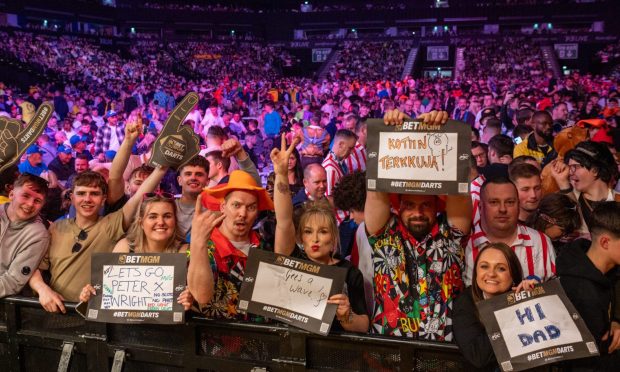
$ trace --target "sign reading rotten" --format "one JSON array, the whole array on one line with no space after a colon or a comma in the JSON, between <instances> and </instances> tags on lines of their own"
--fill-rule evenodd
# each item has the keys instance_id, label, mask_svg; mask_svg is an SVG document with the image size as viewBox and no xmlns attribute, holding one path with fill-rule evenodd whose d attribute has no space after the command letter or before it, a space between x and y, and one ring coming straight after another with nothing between
<instances>
[{"instance_id":1,"label":"sign reading rotten","mask_svg":"<svg viewBox=\"0 0 620 372\"><path fill-rule=\"evenodd\" d=\"M197 103L199 99L198 95L193 92L187 95L173 110L170 114L162 130L154 143L153 150L149 165L156 167L168 166L177 169L189 161L200 152L198 136L194 132L192 128L183 124L184 120L192 109Z\"/></svg>"},{"instance_id":2,"label":"sign reading rotten","mask_svg":"<svg viewBox=\"0 0 620 372\"><path fill-rule=\"evenodd\" d=\"M471 149L471 128L463 123L451 120L442 125L428 124L417 121L408 121L401 125L391 126L384 125L381 119L368 120L368 135L367 150L368 154L367 177L367 190L400 193L435 194L463 194L469 192L469 160Z\"/></svg>"},{"instance_id":3,"label":"sign reading rotten","mask_svg":"<svg viewBox=\"0 0 620 372\"><path fill-rule=\"evenodd\" d=\"M268 317L322 335L328 334L338 306L331 304L327 304L327 299L335 294L342 293L346 274L346 269L283 256L260 250L251 250L246 266L244 281L240 293L239 310Z\"/></svg>"},{"instance_id":4,"label":"sign reading rotten","mask_svg":"<svg viewBox=\"0 0 620 372\"><path fill-rule=\"evenodd\" d=\"M519 371L560 361L594 356L599 354L596 344L585 323L565 294L558 280L552 280L536 287L530 292L507 293L479 302L478 307L481 320L485 327L497 359L503 371Z\"/></svg>"},{"instance_id":5,"label":"sign reading rotten","mask_svg":"<svg viewBox=\"0 0 620 372\"><path fill-rule=\"evenodd\" d=\"M174 324L183 323L185 313L182 305L178 304L176 299L185 288L187 272L187 260L184 255L167 253L159 254L141 254L99 253L92 256L92 284L98 293L88 303L86 318L93 321L116 323L143 323Z\"/></svg>"}]
</instances>

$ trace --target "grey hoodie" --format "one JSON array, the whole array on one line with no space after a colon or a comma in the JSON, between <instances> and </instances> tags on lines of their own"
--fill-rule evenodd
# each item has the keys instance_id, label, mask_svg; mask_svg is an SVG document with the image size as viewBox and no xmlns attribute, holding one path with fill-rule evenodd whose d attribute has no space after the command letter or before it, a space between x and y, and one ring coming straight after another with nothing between
<instances>
[{"instance_id":1,"label":"grey hoodie","mask_svg":"<svg viewBox=\"0 0 620 372\"><path fill-rule=\"evenodd\" d=\"M7 213L8 203L0 206L0 298L12 295L19 293L26 284L34 272L38 267L41 260L47 251L49 245L50 237L49 233L38 216L30 220L24 221L11 222L8 217Z\"/></svg>"}]
</instances>

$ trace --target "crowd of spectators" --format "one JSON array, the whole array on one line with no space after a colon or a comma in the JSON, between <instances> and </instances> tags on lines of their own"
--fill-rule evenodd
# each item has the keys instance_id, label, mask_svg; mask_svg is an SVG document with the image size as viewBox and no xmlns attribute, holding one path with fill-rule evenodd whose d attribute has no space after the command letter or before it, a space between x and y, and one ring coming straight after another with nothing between
<instances>
[{"instance_id":1,"label":"crowd of spectators","mask_svg":"<svg viewBox=\"0 0 620 372\"><path fill-rule=\"evenodd\" d=\"M580 300L579 292L591 278L569 279L571 267L594 265L583 252L591 248L605 264L599 276L620 265L618 249L618 149L618 79L577 72L558 78L544 68L539 47L518 38L466 45L466 64L460 79L400 77L411 42L347 43L326 81L278 76L271 67L283 54L278 48L204 43L171 44L170 58L179 58L205 77L191 81L159 68L167 63L156 43L135 44L129 59L78 38L41 36L15 31L3 34L7 51L24 64L36 64L67 78L65 83L42 83L24 92L0 83L0 115L28 122L43 102L53 102L55 112L44 132L16 164L0 176L0 228L11 222L10 235L0 236L0 246L23 253L0 268L21 271L0 296L17 293L28 284L36 292L43 307L50 312L64 312L63 301L88 301L95 289L89 285L91 252L176 252L186 254L190 250L188 288L177 300L187 308L211 318L264 321L238 312L238 293L250 249L263 249L348 269L347 291L329 298L337 308L332 330L415 338L426 341L457 342L468 361L479 367L498 368L474 302L519 288L526 290L563 272L562 284L585 320L599 313L603 326L588 324L603 357L582 364L599 370L614 366L620 344L615 304L603 292L589 291L603 306L594 310ZM470 124L472 140L470 195L449 195L445 201L430 195L401 195L396 203L386 194L365 189L367 119L382 118L395 125L403 118L398 114L438 123L449 117ZM191 90L200 97L184 121L200 137L201 153L179 169L144 167L152 154L154 142L175 105ZM480 279L484 260L499 259L519 268L496 288ZM46 283L39 272L48 270L52 279ZM228 264L221 256L236 251ZM26 235L38 241L21 240Z\"/></svg>"}]
</instances>

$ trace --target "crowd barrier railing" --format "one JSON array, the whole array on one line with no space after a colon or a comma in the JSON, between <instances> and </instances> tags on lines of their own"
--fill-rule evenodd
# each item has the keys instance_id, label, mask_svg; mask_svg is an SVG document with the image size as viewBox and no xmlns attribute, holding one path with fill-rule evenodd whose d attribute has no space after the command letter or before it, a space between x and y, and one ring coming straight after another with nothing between
<instances>
[{"instance_id":1,"label":"crowd barrier railing","mask_svg":"<svg viewBox=\"0 0 620 372\"><path fill-rule=\"evenodd\" d=\"M66 303L67 314L50 314L43 309L36 298L15 296L0 300L0 371L111 371L115 372L144 371L154 372L163 371L320 371L324 370L339 371L476 371L463 358L455 344L428 342L354 334L320 336L280 324L259 324L217 321L190 316L184 325L132 325L88 322L75 311L76 303Z\"/></svg>"}]
</instances>

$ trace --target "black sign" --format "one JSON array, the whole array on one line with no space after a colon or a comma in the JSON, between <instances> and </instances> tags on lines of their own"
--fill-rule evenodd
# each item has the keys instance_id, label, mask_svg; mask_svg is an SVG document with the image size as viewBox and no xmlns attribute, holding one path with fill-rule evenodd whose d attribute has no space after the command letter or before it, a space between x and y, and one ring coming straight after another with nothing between
<instances>
[{"instance_id":1,"label":"black sign","mask_svg":"<svg viewBox=\"0 0 620 372\"><path fill-rule=\"evenodd\" d=\"M379 119L368 120L368 130L367 151L368 155L367 174L367 189L373 191L420 194L464 194L469 192L469 158L471 154L471 127L465 123L451 120L443 125L426 124L418 121L409 121L397 126L384 125L383 121Z\"/></svg>"},{"instance_id":2,"label":"black sign","mask_svg":"<svg viewBox=\"0 0 620 372\"><path fill-rule=\"evenodd\" d=\"M240 293L239 310L265 316L322 335L327 335L335 315L337 305L327 304L327 299L333 295L342 293L346 274L346 269L288 257L260 250L251 250L246 266L243 284Z\"/></svg>"},{"instance_id":3,"label":"black sign","mask_svg":"<svg viewBox=\"0 0 620 372\"><path fill-rule=\"evenodd\" d=\"M175 324L184 323L184 307L175 300L186 287L187 267L187 260L184 255L171 253L149 254L98 253L92 255L92 284L97 293L88 303L86 318L93 321L115 323L142 323Z\"/></svg>"},{"instance_id":4,"label":"black sign","mask_svg":"<svg viewBox=\"0 0 620 372\"><path fill-rule=\"evenodd\" d=\"M499 364L503 371L520 371L538 366L566 360L595 356L599 354L594 340L583 320L567 297L558 280L552 280L534 288L531 292L507 293L478 303L480 318L486 329Z\"/></svg>"}]
</instances>

